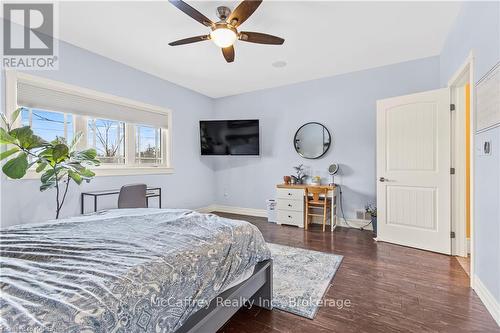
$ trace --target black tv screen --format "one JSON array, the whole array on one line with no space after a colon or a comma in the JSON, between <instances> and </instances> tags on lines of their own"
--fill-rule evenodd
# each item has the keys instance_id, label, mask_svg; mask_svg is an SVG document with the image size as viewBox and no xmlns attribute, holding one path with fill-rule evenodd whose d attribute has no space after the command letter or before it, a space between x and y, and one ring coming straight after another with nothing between
<instances>
[{"instance_id":1,"label":"black tv screen","mask_svg":"<svg viewBox=\"0 0 500 333\"><path fill-rule=\"evenodd\" d=\"M201 155L259 155L259 120L212 120L210 121L200 121Z\"/></svg>"}]
</instances>

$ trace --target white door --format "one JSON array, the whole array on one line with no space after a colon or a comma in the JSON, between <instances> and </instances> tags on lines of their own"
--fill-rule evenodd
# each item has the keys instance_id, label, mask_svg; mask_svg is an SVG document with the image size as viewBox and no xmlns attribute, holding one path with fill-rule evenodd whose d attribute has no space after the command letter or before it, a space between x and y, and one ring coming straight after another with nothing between
<instances>
[{"instance_id":1,"label":"white door","mask_svg":"<svg viewBox=\"0 0 500 333\"><path fill-rule=\"evenodd\" d=\"M378 240L447 254L451 254L450 223L451 210L450 165L451 144L450 131L450 102L449 89L440 89L431 91L377 101L377 178Z\"/></svg>"}]
</instances>

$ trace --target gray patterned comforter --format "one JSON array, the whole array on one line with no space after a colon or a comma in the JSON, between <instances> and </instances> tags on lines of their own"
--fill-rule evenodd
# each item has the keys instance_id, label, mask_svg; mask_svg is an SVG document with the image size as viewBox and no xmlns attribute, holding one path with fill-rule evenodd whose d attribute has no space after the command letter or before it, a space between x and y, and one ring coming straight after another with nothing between
<instances>
[{"instance_id":1,"label":"gray patterned comforter","mask_svg":"<svg viewBox=\"0 0 500 333\"><path fill-rule=\"evenodd\" d=\"M204 306L218 294L257 263L270 258L270 252L261 234L256 227L246 222L227 219L186 210L125 209L43 223L16 226L1 230L0 287L0 332L173 332L183 324L189 316Z\"/></svg>"}]
</instances>

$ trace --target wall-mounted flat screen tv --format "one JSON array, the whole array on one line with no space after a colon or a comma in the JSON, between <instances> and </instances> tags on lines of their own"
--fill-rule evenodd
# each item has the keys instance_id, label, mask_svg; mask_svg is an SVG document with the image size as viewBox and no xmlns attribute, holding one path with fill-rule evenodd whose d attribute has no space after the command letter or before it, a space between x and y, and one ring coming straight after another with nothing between
<instances>
[{"instance_id":1,"label":"wall-mounted flat screen tv","mask_svg":"<svg viewBox=\"0 0 500 333\"><path fill-rule=\"evenodd\" d=\"M260 151L259 142L259 120L220 120L200 121L200 131L201 155L259 155Z\"/></svg>"}]
</instances>

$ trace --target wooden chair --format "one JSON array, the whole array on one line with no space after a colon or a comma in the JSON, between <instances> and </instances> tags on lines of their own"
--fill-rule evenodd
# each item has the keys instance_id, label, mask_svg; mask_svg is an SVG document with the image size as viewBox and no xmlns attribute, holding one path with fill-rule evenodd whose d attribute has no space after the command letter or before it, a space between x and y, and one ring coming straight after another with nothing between
<instances>
[{"instance_id":1,"label":"wooden chair","mask_svg":"<svg viewBox=\"0 0 500 333\"><path fill-rule=\"evenodd\" d=\"M309 218L311 216L317 216L323 218L323 225L322 230L325 231L326 225L327 214L329 209L331 209L331 203L328 199L328 189L314 186L306 188L305 192L306 200L306 214L305 229L308 230ZM318 214L309 212L312 208L317 210L323 208L323 214ZM323 198L320 197L323 195Z\"/></svg>"}]
</instances>

